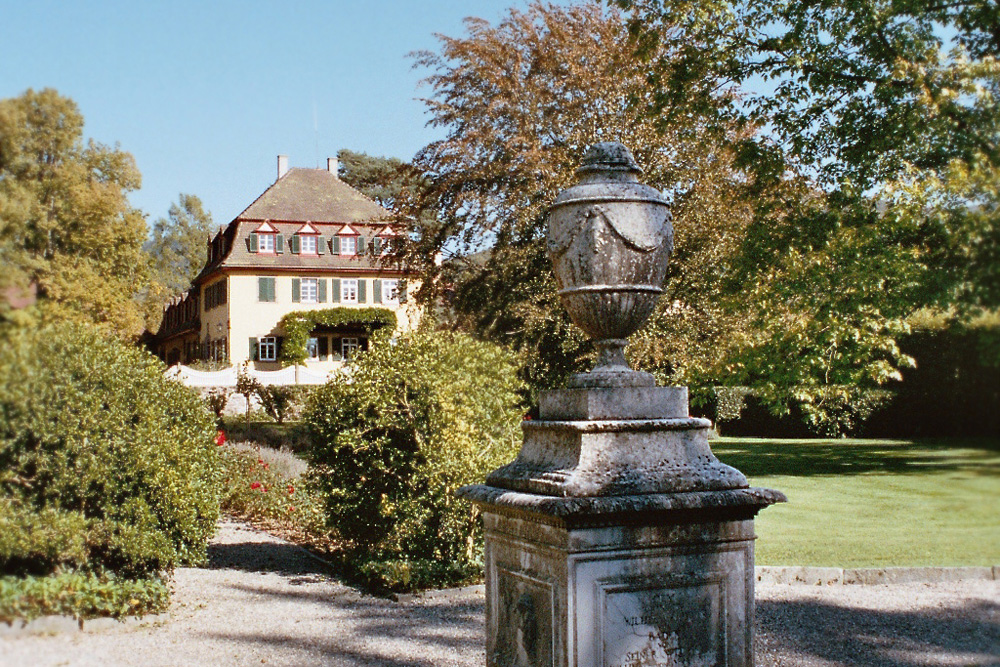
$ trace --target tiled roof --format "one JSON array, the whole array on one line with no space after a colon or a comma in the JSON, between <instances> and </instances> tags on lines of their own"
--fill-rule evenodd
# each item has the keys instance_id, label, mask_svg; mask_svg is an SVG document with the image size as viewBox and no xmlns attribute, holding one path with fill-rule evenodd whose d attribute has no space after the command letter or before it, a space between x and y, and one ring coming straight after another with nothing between
<instances>
[{"instance_id":1,"label":"tiled roof","mask_svg":"<svg viewBox=\"0 0 1000 667\"><path fill-rule=\"evenodd\" d=\"M225 228L219 249L194 280L196 284L221 269L236 269L243 268L305 271L324 270L379 272L399 272L397 267L388 265L368 252L361 256L333 255L330 238L338 233L357 234L369 241L376 236L386 237L391 225L387 223L392 214L345 183L328 170L293 168L276 182ZM308 223L319 235L324 251L323 255L299 255L291 252L290 238ZM273 230L282 236L282 252L275 254L250 252L250 234L261 229Z\"/></svg>"},{"instance_id":2,"label":"tiled roof","mask_svg":"<svg viewBox=\"0 0 1000 667\"><path fill-rule=\"evenodd\" d=\"M391 213L339 179L336 175L327 170L292 168L238 216L236 220L256 220L341 223L385 220L391 218Z\"/></svg>"}]
</instances>

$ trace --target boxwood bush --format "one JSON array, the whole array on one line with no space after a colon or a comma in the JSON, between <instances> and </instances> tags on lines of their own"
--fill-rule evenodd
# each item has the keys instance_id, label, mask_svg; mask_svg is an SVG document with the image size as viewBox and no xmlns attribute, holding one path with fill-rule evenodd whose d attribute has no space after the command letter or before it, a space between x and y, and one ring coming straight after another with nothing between
<instances>
[{"instance_id":1,"label":"boxwood bush","mask_svg":"<svg viewBox=\"0 0 1000 667\"><path fill-rule=\"evenodd\" d=\"M489 471L514 458L519 447L522 411L518 403L519 382L513 358L500 348L462 335L442 332L423 332L376 344L350 364L350 382L334 381L313 392L303 417L312 436L311 473L324 501L327 526L336 530L347 543L347 564L374 584L401 589L453 583L478 572L481 556L480 527L471 507L453 495L459 486L483 481Z\"/></svg>"},{"instance_id":2,"label":"boxwood bush","mask_svg":"<svg viewBox=\"0 0 1000 667\"><path fill-rule=\"evenodd\" d=\"M212 416L194 392L163 376L164 366L148 353L102 337L95 329L79 325L63 325L14 332L0 350L0 575L23 577L75 572L129 579L151 578L174 567L203 560L218 514L219 467Z\"/></svg>"}]
</instances>

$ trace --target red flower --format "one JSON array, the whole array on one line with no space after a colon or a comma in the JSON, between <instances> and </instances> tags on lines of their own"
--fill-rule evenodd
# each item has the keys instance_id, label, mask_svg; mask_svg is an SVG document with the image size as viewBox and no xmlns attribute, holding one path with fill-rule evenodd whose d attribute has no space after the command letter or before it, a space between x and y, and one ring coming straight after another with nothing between
<instances>
[{"instance_id":1,"label":"red flower","mask_svg":"<svg viewBox=\"0 0 1000 667\"><path fill-rule=\"evenodd\" d=\"M288 511L290 512L294 512L296 508L292 505L289 505L288 507Z\"/></svg>"},{"instance_id":2,"label":"red flower","mask_svg":"<svg viewBox=\"0 0 1000 667\"><path fill-rule=\"evenodd\" d=\"M291 484L289 484L287 488L287 491L289 495L293 495L294 493L294 486Z\"/></svg>"},{"instance_id":3,"label":"red flower","mask_svg":"<svg viewBox=\"0 0 1000 667\"><path fill-rule=\"evenodd\" d=\"M215 444L218 446L223 446L226 442L226 436L224 430L218 430L217 435L215 439Z\"/></svg>"},{"instance_id":4,"label":"red flower","mask_svg":"<svg viewBox=\"0 0 1000 667\"><path fill-rule=\"evenodd\" d=\"M524 422L525 421L529 421L532 420L531 414L529 413L525 413L523 417Z\"/></svg>"},{"instance_id":5,"label":"red flower","mask_svg":"<svg viewBox=\"0 0 1000 667\"><path fill-rule=\"evenodd\" d=\"M261 488L262 486L261 482L257 481L251 483L250 487L253 491L254 490Z\"/></svg>"}]
</instances>

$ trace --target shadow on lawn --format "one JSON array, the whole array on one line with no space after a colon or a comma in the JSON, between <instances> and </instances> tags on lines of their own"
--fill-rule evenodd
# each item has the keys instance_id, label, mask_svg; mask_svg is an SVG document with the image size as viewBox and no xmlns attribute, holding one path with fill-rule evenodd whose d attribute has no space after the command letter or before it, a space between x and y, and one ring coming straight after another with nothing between
<instances>
[{"instance_id":1,"label":"shadow on lawn","mask_svg":"<svg viewBox=\"0 0 1000 667\"><path fill-rule=\"evenodd\" d=\"M971 600L951 606L905 611L878 611L857 607L846 607L823 601L757 601L757 664L786 666L801 664L803 655L817 658L838 666L891 667L920 667L930 664L954 664L995 666L1000 664L1000 605L987 600ZM776 655L786 659L772 662Z\"/></svg>"},{"instance_id":2,"label":"shadow on lawn","mask_svg":"<svg viewBox=\"0 0 1000 667\"><path fill-rule=\"evenodd\" d=\"M1000 476L1000 452L996 448L996 441L927 442L888 441L782 440L716 440L711 443L713 451L724 463L734 466L749 477L778 475L799 476L861 474L865 473L920 474L950 472L965 472L979 475Z\"/></svg>"}]
</instances>

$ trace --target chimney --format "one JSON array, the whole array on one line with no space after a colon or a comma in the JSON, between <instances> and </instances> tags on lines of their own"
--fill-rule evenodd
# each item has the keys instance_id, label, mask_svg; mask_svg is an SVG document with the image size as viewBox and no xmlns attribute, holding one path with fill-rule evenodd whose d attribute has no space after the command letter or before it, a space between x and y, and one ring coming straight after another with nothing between
<instances>
[{"instance_id":1,"label":"chimney","mask_svg":"<svg viewBox=\"0 0 1000 667\"><path fill-rule=\"evenodd\" d=\"M288 155L277 155L277 179L282 178L288 171Z\"/></svg>"},{"instance_id":2,"label":"chimney","mask_svg":"<svg viewBox=\"0 0 1000 667\"><path fill-rule=\"evenodd\" d=\"M334 157L327 157L327 170L335 176L339 178L338 173L339 165L338 158Z\"/></svg>"}]
</instances>

